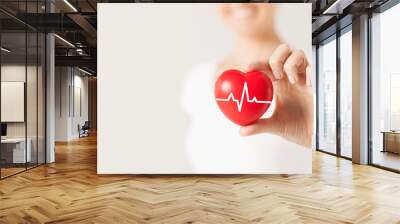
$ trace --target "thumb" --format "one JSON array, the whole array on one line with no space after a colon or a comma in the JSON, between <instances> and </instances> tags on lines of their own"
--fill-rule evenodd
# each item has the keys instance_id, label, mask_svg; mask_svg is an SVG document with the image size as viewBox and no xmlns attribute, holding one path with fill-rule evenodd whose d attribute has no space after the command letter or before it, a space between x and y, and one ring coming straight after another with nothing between
<instances>
[{"instance_id":1,"label":"thumb","mask_svg":"<svg viewBox=\"0 0 400 224\"><path fill-rule=\"evenodd\" d=\"M256 123L249 125L240 127L240 135L243 136L249 136L264 133L279 134L279 130L280 124L273 117L271 118L262 119L258 120Z\"/></svg>"}]
</instances>

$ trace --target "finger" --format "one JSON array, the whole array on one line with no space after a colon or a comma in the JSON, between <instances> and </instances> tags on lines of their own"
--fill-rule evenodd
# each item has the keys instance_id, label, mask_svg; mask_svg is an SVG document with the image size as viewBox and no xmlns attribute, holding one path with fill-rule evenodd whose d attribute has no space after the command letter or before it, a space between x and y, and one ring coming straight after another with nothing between
<instances>
[{"instance_id":1,"label":"finger","mask_svg":"<svg viewBox=\"0 0 400 224\"><path fill-rule=\"evenodd\" d=\"M267 118L265 119L261 119L256 122L256 123L246 126L242 126L240 129L240 135L243 136L249 136L262 133L270 133L277 134L278 128L276 127L279 127L279 123L275 122L273 118Z\"/></svg>"},{"instance_id":2,"label":"finger","mask_svg":"<svg viewBox=\"0 0 400 224\"><path fill-rule=\"evenodd\" d=\"M312 69L311 65L308 65L306 68L306 84L307 86L311 86Z\"/></svg>"},{"instance_id":3,"label":"finger","mask_svg":"<svg viewBox=\"0 0 400 224\"><path fill-rule=\"evenodd\" d=\"M305 56L304 52L300 50L293 52L286 61L284 65L284 70L287 76L288 76L289 82L293 84L299 81L299 73L304 74L306 74L305 69L308 63Z\"/></svg>"},{"instance_id":4,"label":"finger","mask_svg":"<svg viewBox=\"0 0 400 224\"><path fill-rule=\"evenodd\" d=\"M280 79L284 77L284 69L283 67L285 62L292 52L290 48L285 44L281 44L283 45L279 45L270 57L269 62L269 64L273 73L275 77L275 78Z\"/></svg>"},{"instance_id":5,"label":"finger","mask_svg":"<svg viewBox=\"0 0 400 224\"><path fill-rule=\"evenodd\" d=\"M275 81L276 79L272 73L271 69L267 63L261 61L257 61L257 62L252 63L247 67L247 71L252 71L256 70L262 72L268 76L271 80Z\"/></svg>"}]
</instances>

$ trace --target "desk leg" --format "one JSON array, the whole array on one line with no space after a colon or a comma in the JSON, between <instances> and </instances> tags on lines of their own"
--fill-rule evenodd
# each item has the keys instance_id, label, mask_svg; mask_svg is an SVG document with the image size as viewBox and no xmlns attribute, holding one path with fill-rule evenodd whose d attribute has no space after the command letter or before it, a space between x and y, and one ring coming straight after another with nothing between
<instances>
[{"instance_id":1,"label":"desk leg","mask_svg":"<svg viewBox=\"0 0 400 224\"><path fill-rule=\"evenodd\" d=\"M386 149L385 151L386 147L386 134L385 133L381 133L383 134L383 150L380 152L386 152Z\"/></svg>"}]
</instances>

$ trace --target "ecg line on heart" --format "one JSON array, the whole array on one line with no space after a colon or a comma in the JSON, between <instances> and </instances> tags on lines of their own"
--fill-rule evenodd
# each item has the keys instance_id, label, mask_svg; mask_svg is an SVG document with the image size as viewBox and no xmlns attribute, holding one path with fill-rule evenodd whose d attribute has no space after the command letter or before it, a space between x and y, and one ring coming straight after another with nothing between
<instances>
[{"instance_id":1,"label":"ecg line on heart","mask_svg":"<svg viewBox=\"0 0 400 224\"><path fill-rule=\"evenodd\" d=\"M240 113L242 108L244 100L245 100L249 103L267 104L271 104L273 102L271 101L267 101L259 100L255 97L254 96L251 100L250 98L248 89L247 82L245 82L243 88L243 89L240 100L235 98L233 93L231 92L228 96L227 98L215 98L216 101L227 102L232 101L236 103L238 110Z\"/></svg>"}]
</instances>

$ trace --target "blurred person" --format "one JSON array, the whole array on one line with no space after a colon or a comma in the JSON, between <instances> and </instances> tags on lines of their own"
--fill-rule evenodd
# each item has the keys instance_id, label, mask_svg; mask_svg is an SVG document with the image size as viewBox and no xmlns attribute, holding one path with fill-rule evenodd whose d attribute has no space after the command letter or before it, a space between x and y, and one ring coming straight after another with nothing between
<instances>
[{"instance_id":1,"label":"blurred person","mask_svg":"<svg viewBox=\"0 0 400 224\"><path fill-rule=\"evenodd\" d=\"M290 173L295 173L299 170L295 159L307 160L307 156L311 158L311 154L303 152L311 147L313 131L314 110L313 93L311 86L311 67L302 49L293 49L281 41L275 29L276 6L272 4L258 3L226 3L218 5L218 11L225 24L235 35L235 43L229 54L222 58L201 64L193 70L184 84L183 101L183 106L190 119L190 125L187 136L186 147L188 156L195 170L201 170L209 173L217 170L235 173L253 173L261 169L274 169L269 173L276 173L283 169ZM214 84L219 75L224 71L230 69L236 69L244 71L257 70L262 72L272 80L274 89L274 96L272 104L265 115L255 123L244 127L240 127L225 118L215 102L214 93ZM270 156L270 164L265 164L265 158Z\"/></svg>"}]
</instances>

